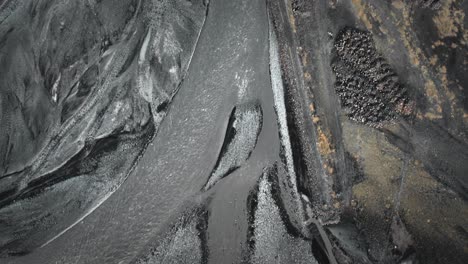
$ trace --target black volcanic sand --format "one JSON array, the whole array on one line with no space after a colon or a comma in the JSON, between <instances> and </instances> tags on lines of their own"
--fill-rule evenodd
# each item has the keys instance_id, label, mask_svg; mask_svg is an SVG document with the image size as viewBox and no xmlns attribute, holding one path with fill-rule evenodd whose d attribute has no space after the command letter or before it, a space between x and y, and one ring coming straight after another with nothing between
<instances>
[{"instance_id":1,"label":"black volcanic sand","mask_svg":"<svg viewBox=\"0 0 468 264\"><path fill-rule=\"evenodd\" d=\"M443 0L391 1L353 0L308 1L220 0L136 0L110 1L4 0L0 4L0 263L319 263L464 263L467 258L468 229L467 182L468 164L467 35L467 1Z\"/></svg>"},{"instance_id":2,"label":"black volcanic sand","mask_svg":"<svg viewBox=\"0 0 468 264\"><path fill-rule=\"evenodd\" d=\"M265 169L284 159L280 150L287 141L281 140L275 108L270 76L269 25L266 2L262 1L229 1L225 0L199 1L142 1L131 9L134 13L124 33L115 33L103 39L97 57L80 54L90 61L93 57L98 66L85 74L82 81L74 80L72 89L65 93L60 90L63 85L58 85L57 105L71 96L63 117L57 114L57 132L45 144L46 154L32 158L29 168L10 176L27 185L43 174L51 179L25 189L4 189L4 209L23 203L12 197L25 197L31 205L42 206L29 212L50 216L49 222L37 220L25 231L19 230L14 234L22 234L16 241L2 248L4 254L11 254L4 263L181 263L238 263L254 253L248 251L249 218L253 213L248 207L248 198ZM283 217L273 217L263 232L285 225L290 226L289 230L279 229L284 236L292 229L295 233L290 237L304 237L307 229L303 224L303 216L294 178L283 170L280 175L282 186L277 196L290 206L282 211ZM68 181L82 182L90 175L105 169L103 163L119 166L104 170L111 178L118 169L121 180L111 188L96 190L96 196L68 197L78 205L64 208L52 191ZM97 115L106 126L111 126L101 138L110 137L121 144L120 134L134 144L134 135L140 135L144 140L137 150L126 148L120 155L130 166L106 156L116 154L117 149L103 147L105 140L93 144L93 127L100 123L93 120ZM110 15L113 11L101 2L82 5L95 17L111 21L120 17ZM42 247L38 247L77 220L90 208L85 201L104 201L97 208L71 228ZM276 247L285 242L277 236L273 243L267 243L261 252L274 256ZM11 216L2 214L4 227L22 228L24 222L10 223ZM60 194L68 198L67 189L82 194L86 186L71 185ZM62 154L62 136L75 148ZM16 7L13 3L7 2L22 13L31 11L32 4ZM114 109L105 104L113 98L127 98L125 102L114 101ZM310 250L311 240L295 239L306 249ZM96 173L95 179L107 187L110 181ZM50 11L69 5L65 3L54 5L50 1ZM69 176L68 171L84 172L82 176ZM48 92L48 100L54 102L55 92ZM59 83L72 79L63 73ZM43 196L50 198L45 203L38 203ZM128 114L128 121L116 122ZM12 211L22 222L22 214ZM27 25L28 30L35 29L36 25ZM132 102L141 102L136 109ZM86 139L82 148L80 138ZM131 160L130 152L137 157ZM57 71L65 69L57 65ZM83 129L87 123L90 130ZM136 119L132 114L145 120Z\"/></svg>"},{"instance_id":3,"label":"black volcanic sand","mask_svg":"<svg viewBox=\"0 0 468 264\"><path fill-rule=\"evenodd\" d=\"M96 208L123 183L156 132L166 112L165 107L177 91L190 62L206 13L206 5L197 0L188 7L184 1L153 3L149 1L109 1L89 2L59 1L3 1L1 8L1 71L0 118L2 125L0 140L0 255L22 255L52 240Z\"/></svg>"}]
</instances>

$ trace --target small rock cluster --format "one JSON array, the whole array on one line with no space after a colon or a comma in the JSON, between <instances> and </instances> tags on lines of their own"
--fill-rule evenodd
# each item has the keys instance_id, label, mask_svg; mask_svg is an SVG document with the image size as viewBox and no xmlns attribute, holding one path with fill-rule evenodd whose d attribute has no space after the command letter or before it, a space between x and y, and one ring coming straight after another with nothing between
<instances>
[{"instance_id":1,"label":"small rock cluster","mask_svg":"<svg viewBox=\"0 0 468 264\"><path fill-rule=\"evenodd\" d=\"M387 63L385 59L377 53L373 40L369 32L363 31L353 28L345 28L337 36L334 43L335 53L335 57L331 64L332 69L336 77L335 88L347 116L356 121L370 125L379 126L382 122L392 120L399 116L406 116L410 114L412 110L412 103L409 99L406 88L399 83L397 75Z\"/></svg>"}]
</instances>

